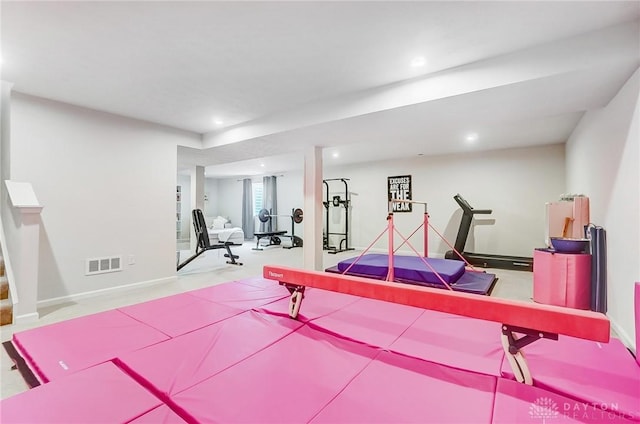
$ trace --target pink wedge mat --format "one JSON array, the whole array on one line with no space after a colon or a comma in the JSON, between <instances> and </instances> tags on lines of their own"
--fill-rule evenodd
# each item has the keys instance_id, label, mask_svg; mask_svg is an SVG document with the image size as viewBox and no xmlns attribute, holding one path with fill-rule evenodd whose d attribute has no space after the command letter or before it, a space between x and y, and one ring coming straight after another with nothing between
<instances>
[{"instance_id":1,"label":"pink wedge mat","mask_svg":"<svg viewBox=\"0 0 640 424\"><path fill-rule=\"evenodd\" d=\"M304 305L301 309L297 320L305 322L324 316L337 311L361 299L359 297L312 288L306 290L302 304ZM274 283L282 291L288 296L283 299L256 309L262 312L282 316L289 317L289 293L285 287Z\"/></svg>"},{"instance_id":2,"label":"pink wedge mat","mask_svg":"<svg viewBox=\"0 0 640 424\"><path fill-rule=\"evenodd\" d=\"M187 422L170 409L167 405L164 404L129 422L135 424L182 424Z\"/></svg>"},{"instance_id":3,"label":"pink wedge mat","mask_svg":"<svg viewBox=\"0 0 640 424\"><path fill-rule=\"evenodd\" d=\"M100 363L110 360L119 354L139 349L169 339L165 334L145 324L140 322L117 310L111 310L100 313L77 318L21 332L15 333L12 340L15 347L41 382L45 383Z\"/></svg>"},{"instance_id":4,"label":"pink wedge mat","mask_svg":"<svg viewBox=\"0 0 640 424\"><path fill-rule=\"evenodd\" d=\"M615 404L621 412L640 420L640 368L624 345L617 339L612 339L609 343L605 344L563 336L557 341L543 339L535 342L525 348L527 361L533 378L534 385L584 402L598 404ZM504 360L502 371L505 377L514 378L508 362Z\"/></svg>"},{"instance_id":5,"label":"pink wedge mat","mask_svg":"<svg viewBox=\"0 0 640 424\"><path fill-rule=\"evenodd\" d=\"M248 311L231 318L147 348L125 354L116 359L117 363L144 385L163 399L170 395L178 393L201 382L276 342L304 324L289 318L273 316L252 311Z\"/></svg>"},{"instance_id":6,"label":"pink wedge mat","mask_svg":"<svg viewBox=\"0 0 640 424\"><path fill-rule=\"evenodd\" d=\"M123 313L164 333L171 337L175 337L231 317L242 312L242 310L228 306L214 303L192 296L186 293L174 295L117 309Z\"/></svg>"},{"instance_id":7,"label":"pink wedge mat","mask_svg":"<svg viewBox=\"0 0 640 424\"><path fill-rule=\"evenodd\" d=\"M378 351L365 345L344 340L303 326L278 342L203 382L172 397L174 404L190 415L194 422L209 422L228 423L233 422L256 423L306 423L325 406L371 361Z\"/></svg>"},{"instance_id":8,"label":"pink wedge mat","mask_svg":"<svg viewBox=\"0 0 640 424\"><path fill-rule=\"evenodd\" d=\"M391 351L457 368L500 377L504 353L501 342L501 327L498 323L459 316L435 311L425 310L423 315L404 332L390 347Z\"/></svg>"},{"instance_id":9,"label":"pink wedge mat","mask_svg":"<svg viewBox=\"0 0 640 424\"><path fill-rule=\"evenodd\" d=\"M289 296L288 292L285 288L281 287L275 282L272 284L263 283L260 287L256 279L249 279L246 283L242 283L242 280L228 283L220 284L188 292L186 294L202 299L242 310L247 310L265 305L283 298Z\"/></svg>"},{"instance_id":10,"label":"pink wedge mat","mask_svg":"<svg viewBox=\"0 0 640 424\"><path fill-rule=\"evenodd\" d=\"M0 406L2 423L83 423L121 423L128 422L144 414L161 405L159 400L110 362L106 362L32 389L1 401Z\"/></svg>"},{"instance_id":11,"label":"pink wedge mat","mask_svg":"<svg viewBox=\"0 0 640 424\"><path fill-rule=\"evenodd\" d=\"M421 316L425 310L413 307L376 300L363 298L354 303L348 305L337 311L313 320L311 324L316 328L330 332L340 336L378 347L386 348L405 332L413 322Z\"/></svg>"},{"instance_id":12,"label":"pink wedge mat","mask_svg":"<svg viewBox=\"0 0 640 424\"><path fill-rule=\"evenodd\" d=\"M609 423L631 423L635 417L618 409L616 401L612 400L595 405L587 402L580 401L537 387L518 383L512 380L498 379L496 394L494 404L493 423L500 424L527 423L586 423L598 424Z\"/></svg>"},{"instance_id":13,"label":"pink wedge mat","mask_svg":"<svg viewBox=\"0 0 640 424\"><path fill-rule=\"evenodd\" d=\"M331 424L350 423L489 423L492 415L492 405L496 383L496 377L477 374L387 352L381 352L379 356L351 381L347 387L310 422Z\"/></svg>"}]
</instances>

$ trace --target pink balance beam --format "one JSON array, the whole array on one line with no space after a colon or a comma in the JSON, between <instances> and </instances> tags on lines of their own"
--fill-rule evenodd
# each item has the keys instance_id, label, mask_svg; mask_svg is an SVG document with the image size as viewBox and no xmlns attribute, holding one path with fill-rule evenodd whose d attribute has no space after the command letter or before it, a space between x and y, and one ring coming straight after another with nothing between
<instances>
[{"instance_id":1,"label":"pink balance beam","mask_svg":"<svg viewBox=\"0 0 640 424\"><path fill-rule=\"evenodd\" d=\"M563 335L600 342L608 342L610 337L610 322L606 316L596 312L482 296L427 287L314 271L275 266L264 266L263 276L268 279L276 280L283 284L316 288L396 303L495 322L510 326Z\"/></svg>"}]
</instances>

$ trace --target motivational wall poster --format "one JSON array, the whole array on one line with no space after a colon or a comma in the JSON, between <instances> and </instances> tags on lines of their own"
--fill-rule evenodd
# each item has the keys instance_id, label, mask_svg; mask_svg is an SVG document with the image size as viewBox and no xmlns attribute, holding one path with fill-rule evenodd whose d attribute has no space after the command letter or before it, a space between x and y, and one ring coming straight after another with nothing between
<instances>
[{"instance_id":1,"label":"motivational wall poster","mask_svg":"<svg viewBox=\"0 0 640 424\"><path fill-rule=\"evenodd\" d=\"M411 175L406 175L404 176L398 176L388 177L388 200L412 200L412 192ZM392 205L392 212L412 212L412 203L393 202Z\"/></svg>"}]
</instances>

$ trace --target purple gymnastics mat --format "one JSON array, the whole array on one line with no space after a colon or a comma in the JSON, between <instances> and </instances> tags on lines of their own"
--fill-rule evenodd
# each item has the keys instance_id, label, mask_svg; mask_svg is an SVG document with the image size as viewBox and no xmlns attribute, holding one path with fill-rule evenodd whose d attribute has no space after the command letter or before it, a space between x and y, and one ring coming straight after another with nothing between
<instances>
[{"instance_id":1,"label":"purple gymnastics mat","mask_svg":"<svg viewBox=\"0 0 640 424\"><path fill-rule=\"evenodd\" d=\"M394 273L395 281L405 283L435 287L442 287L443 285L437 274L454 290L476 294L489 295L496 280L496 275L488 273L465 271L464 263L460 261L436 258L424 258L434 271L426 265L421 258L414 256L408 256L394 255ZM349 268L348 274L352 275L377 279L385 279L388 271L388 254L365 254L352 266L357 258L350 258L339 262L337 266L326 269L326 272L338 273L342 274Z\"/></svg>"}]
</instances>

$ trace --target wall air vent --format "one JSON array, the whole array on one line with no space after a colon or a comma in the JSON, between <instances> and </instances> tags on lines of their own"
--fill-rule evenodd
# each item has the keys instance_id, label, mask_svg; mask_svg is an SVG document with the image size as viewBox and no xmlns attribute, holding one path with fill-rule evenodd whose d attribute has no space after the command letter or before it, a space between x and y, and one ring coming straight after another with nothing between
<instances>
[{"instance_id":1,"label":"wall air vent","mask_svg":"<svg viewBox=\"0 0 640 424\"><path fill-rule=\"evenodd\" d=\"M85 264L85 275L89 275L100 274L110 272L122 271L122 255L116 256L97 258L92 258L86 259Z\"/></svg>"}]
</instances>

